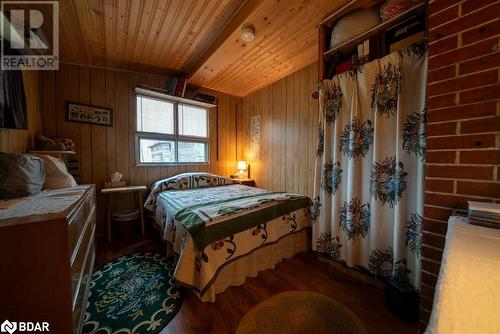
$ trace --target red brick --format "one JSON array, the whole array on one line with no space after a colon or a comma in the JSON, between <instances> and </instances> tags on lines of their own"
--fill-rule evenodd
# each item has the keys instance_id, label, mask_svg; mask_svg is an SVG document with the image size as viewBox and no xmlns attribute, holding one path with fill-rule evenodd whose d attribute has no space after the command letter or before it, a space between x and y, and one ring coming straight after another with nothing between
<instances>
[{"instance_id":1,"label":"red brick","mask_svg":"<svg viewBox=\"0 0 500 334\"><path fill-rule=\"evenodd\" d=\"M424 219L424 229L426 232L430 232L442 235L445 235L447 231L447 227L448 227L447 223L433 221L426 219Z\"/></svg>"},{"instance_id":2,"label":"red brick","mask_svg":"<svg viewBox=\"0 0 500 334\"><path fill-rule=\"evenodd\" d=\"M496 198L500 198L500 183L496 182L475 182L459 181L457 185L457 193L467 195L471 195L485 197Z\"/></svg>"},{"instance_id":3,"label":"red brick","mask_svg":"<svg viewBox=\"0 0 500 334\"><path fill-rule=\"evenodd\" d=\"M457 136L439 137L427 138L427 150L442 149L455 149L478 148L486 148L495 147L495 134L484 134L482 135L465 135Z\"/></svg>"},{"instance_id":4,"label":"red brick","mask_svg":"<svg viewBox=\"0 0 500 334\"><path fill-rule=\"evenodd\" d=\"M428 325L428 323L430 316L430 312L421 308L420 307L419 320L418 327L419 333L424 333ZM426 312L427 314L428 315L424 315L423 312Z\"/></svg>"},{"instance_id":5,"label":"red brick","mask_svg":"<svg viewBox=\"0 0 500 334\"><path fill-rule=\"evenodd\" d=\"M428 108L440 108L454 106L455 104L455 94L446 94L448 95L444 95L432 97L431 96L428 100Z\"/></svg>"},{"instance_id":6,"label":"red brick","mask_svg":"<svg viewBox=\"0 0 500 334\"><path fill-rule=\"evenodd\" d=\"M457 18L458 16L458 5L455 5L455 6L447 8L447 9L439 13L439 15L434 15L430 16L428 21L429 27L433 27L433 28L437 26L445 23Z\"/></svg>"},{"instance_id":7,"label":"red brick","mask_svg":"<svg viewBox=\"0 0 500 334\"><path fill-rule=\"evenodd\" d=\"M460 77L428 85L428 92L429 96L433 96L467 89L484 86L490 84L497 83L498 79L498 71L496 70L492 70Z\"/></svg>"},{"instance_id":8,"label":"red brick","mask_svg":"<svg viewBox=\"0 0 500 334\"><path fill-rule=\"evenodd\" d=\"M491 150L481 150L465 151L461 151L459 154L460 163L469 164L480 164L484 165L485 164L500 165L500 149L495 149Z\"/></svg>"},{"instance_id":9,"label":"red brick","mask_svg":"<svg viewBox=\"0 0 500 334\"><path fill-rule=\"evenodd\" d=\"M429 14L432 15L440 15L438 14L434 14L446 8L456 4L457 2L457 0L437 0L429 3Z\"/></svg>"},{"instance_id":10,"label":"red brick","mask_svg":"<svg viewBox=\"0 0 500 334\"><path fill-rule=\"evenodd\" d=\"M457 122L448 122L446 123L432 123L427 125L427 136L439 136L443 135L456 134L457 130Z\"/></svg>"},{"instance_id":11,"label":"red brick","mask_svg":"<svg viewBox=\"0 0 500 334\"><path fill-rule=\"evenodd\" d=\"M485 101L489 100L493 100L500 99L500 84L496 84L494 85L486 86L466 91L460 92L459 97L460 104L465 104Z\"/></svg>"},{"instance_id":12,"label":"red brick","mask_svg":"<svg viewBox=\"0 0 500 334\"><path fill-rule=\"evenodd\" d=\"M446 221L453 212L465 210L467 206L466 201L477 196L493 196L497 191L500 182L470 182L463 179L472 179L493 180L494 166L500 163L500 150L495 147L495 135L470 135L454 136L452 130L454 122L461 121L459 127L461 134L469 133L499 132L496 119L497 113L497 101L500 97L500 86L498 82L498 70L500 66L500 58L498 54L498 37L500 30L498 19L499 5L498 0L431 0L428 6L429 20L428 105L427 122L427 142L426 191L424 201L424 236L422 252L422 272L420 326L423 332L428 322L438 273L445 239L438 234L445 234ZM493 166L454 166L458 150L460 163L475 165L488 164ZM465 195L453 195L453 179L457 179L457 191ZM428 191L447 192L450 194L433 193ZM436 149L449 149L449 151L432 151ZM458 7L461 17L456 18ZM459 35L461 46L457 47ZM432 164L451 164L446 166ZM487 151L483 148L494 148ZM433 179L439 177L444 179Z\"/></svg>"},{"instance_id":13,"label":"red brick","mask_svg":"<svg viewBox=\"0 0 500 334\"><path fill-rule=\"evenodd\" d=\"M435 70L432 70L428 72L428 82L431 83L447 79L452 78L455 76L456 71L456 67L454 64L449 66L440 68Z\"/></svg>"},{"instance_id":14,"label":"red brick","mask_svg":"<svg viewBox=\"0 0 500 334\"><path fill-rule=\"evenodd\" d=\"M427 245L427 246L439 249L443 249L445 244L445 236L439 235L435 235L424 231L423 234L423 245ZM425 270L433 273L435 273L434 272L430 270Z\"/></svg>"},{"instance_id":15,"label":"red brick","mask_svg":"<svg viewBox=\"0 0 500 334\"><path fill-rule=\"evenodd\" d=\"M426 154L426 162L429 163L454 163L456 158L456 151L427 151Z\"/></svg>"},{"instance_id":16,"label":"red brick","mask_svg":"<svg viewBox=\"0 0 500 334\"><path fill-rule=\"evenodd\" d=\"M423 258L427 258L435 261L440 262L442 258L443 251L442 249L438 249L427 246L424 244L422 248L422 254Z\"/></svg>"},{"instance_id":17,"label":"red brick","mask_svg":"<svg viewBox=\"0 0 500 334\"><path fill-rule=\"evenodd\" d=\"M493 176L493 166L486 167L482 166L458 166L436 165L426 165L426 176L429 177L455 178L458 179L473 179L488 180L492 180Z\"/></svg>"},{"instance_id":18,"label":"red brick","mask_svg":"<svg viewBox=\"0 0 500 334\"><path fill-rule=\"evenodd\" d=\"M455 209L460 210L467 210L467 201L472 200L477 200L477 198L471 197L467 197L451 195L445 195L433 193L429 193L425 192L425 203L431 205ZM487 202L492 202L489 200L483 200ZM439 247L437 246L430 245L434 247Z\"/></svg>"},{"instance_id":19,"label":"red brick","mask_svg":"<svg viewBox=\"0 0 500 334\"><path fill-rule=\"evenodd\" d=\"M500 132L500 116L491 117L482 119L466 121L461 122L460 133L470 133L493 132Z\"/></svg>"},{"instance_id":20,"label":"red brick","mask_svg":"<svg viewBox=\"0 0 500 334\"><path fill-rule=\"evenodd\" d=\"M495 52L478 58L463 62L459 64L459 74L461 75L480 71L500 67L500 56L498 52Z\"/></svg>"},{"instance_id":21,"label":"red brick","mask_svg":"<svg viewBox=\"0 0 500 334\"><path fill-rule=\"evenodd\" d=\"M461 106L456 106L448 108L436 109L431 109L427 111L427 119L428 123L444 121L448 121L466 119L477 117L490 116L496 115L496 104L495 100L490 102L486 102Z\"/></svg>"},{"instance_id":22,"label":"red brick","mask_svg":"<svg viewBox=\"0 0 500 334\"><path fill-rule=\"evenodd\" d=\"M437 192L441 192L452 193L453 191L453 181L451 180L431 179L427 178L425 181L425 190L430 191Z\"/></svg>"},{"instance_id":23,"label":"red brick","mask_svg":"<svg viewBox=\"0 0 500 334\"><path fill-rule=\"evenodd\" d=\"M437 282L437 276L430 274L426 272L422 272L422 282L426 284L427 285L435 287L435 286ZM431 304L432 306L432 302L431 300Z\"/></svg>"},{"instance_id":24,"label":"red brick","mask_svg":"<svg viewBox=\"0 0 500 334\"><path fill-rule=\"evenodd\" d=\"M458 47L458 39L457 35L454 35L447 38L442 39L429 44L428 53L428 57L433 57L447 51L455 49Z\"/></svg>"},{"instance_id":25,"label":"red brick","mask_svg":"<svg viewBox=\"0 0 500 334\"><path fill-rule=\"evenodd\" d=\"M443 195L434 193L430 193L426 192L424 196L425 204L429 204L431 205L443 207L452 208L466 209L466 199L462 198L455 198L455 196L447 195Z\"/></svg>"},{"instance_id":26,"label":"red brick","mask_svg":"<svg viewBox=\"0 0 500 334\"><path fill-rule=\"evenodd\" d=\"M459 127L461 134L468 133L499 132L497 121L489 122L497 117L497 101L500 97L500 86L498 82L498 70L500 66L500 58L498 54L498 37L500 30L498 19L499 5L498 0L431 0L428 5L429 23L428 99L427 128L428 137L427 142L426 191L424 201L424 237L422 251L422 272L420 326L423 332L429 320L436 281L441 261L444 238L438 235L445 233L446 220L453 212L465 210L467 200L480 196L496 194L497 188L491 188L500 184L493 182L494 169L500 162L500 150L495 147L495 135L479 135L445 136L452 133L452 124L457 121L461 121ZM493 166L454 166L457 151L461 163L474 165L490 164ZM457 192L465 192L465 195L454 195L451 183L457 178ZM463 179L475 179L490 180L490 182L470 182ZM442 191L450 194L433 193L428 191ZM447 151L433 151L433 149L450 149ZM461 17L456 18L458 7ZM461 46L457 47L459 35ZM446 166L432 164L451 164ZM500 170L497 176L500 181ZM445 180L431 178L439 177ZM484 119L477 118L492 116Z\"/></svg>"},{"instance_id":27,"label":"red brick","mask_svg":"<svg viewBox=\"0 0 500 334\"><path fill-rule=\"evenodd\" d=\"M420 299L420 307L421 309L431 311L432 309L433 304L433 300L429 298L423 297L423 295ZM423 274L422 276L422 281L423 279ZM434 285L435 287L435 284Z\"/></svg>"},{"instance_id":28,"label":"red brick","mask_svg":"<svg viewBox=\"0 0 500 334\"><path fill-rule=\"evenodd\" d=\"M420 291L421 295L422 296L426 298L432 299L431 296L433 296L435 292L435 287L428 285L422 282Z\"/></svg>"},{"instance_id":29,"label":"red brick","mask_svg":"<svg viewBox=\"0 0 500 334\"><path fill-rule=\"evenodd\" d=\"M436 262L428 260L424 258L422 260L422 270L424 270L430 273L438 275L439 273L440 265L441 264ZM443 241L443 247L444 245L444 237L440 237ZM425 238L428 235L424 235L424 240Z\"/></svg>"},{"instance_id":30,"label":"red brick","mask_svg":"<svg viewBox=\"0 0 500 334\"><path fill-rule=\"evenodd\" d=\"M421 334L422 333L425 331L428 321L429 323L430 316L431 314L429 310L424 310L422 307L420 310L419 320L420 322L419 326ZM434 293L432 293L432 296L428 296L429 299L433 299Z\"/></svg>"},{"instance_id":31,"label":"red brick","mask_svg":"<svg viewBox=\"0 0 500 334\"><path fill-rule=\"evenodd\" d=\"M488 5L496 2L498 0L466 0L462 5L462 14L467 14L472 11L479 9Z\"/></svg>"},{"instance_id":32,"label":"red brick","mask_svg":"<svg viewBox=\"0 0 500 334\"><path fill-rule=\"evenodd\" d=\"M439 208L427 206L424 206L424 218L428 218L433 219L440 220L444 222L447 222L449 217L452 215L453 211L448 209Z\"/></svg>"},{"instance_id":33,"label":"red brick","mask_svg":"<svg viewBox=\"0 0 500 334\"><path fill-rule=\"evenodd\" d=\"M487 54L491 53L497 50L498 46L497 47L498 39L496 38L490 38L490 39L477 43L463 47L452 50L442 54L438 57L429 58L429 69L434 69L440 67L467 60Z\"/></svg>"},{"instance_id":34,"label":"red brick","mask_svg":"<svg viewBox=\"0 0 500 334\"><path fill-rule=\"evenodd\" d=\"M429 40L432 42L468 29L476 26L488 21L496 19L498 16L498 5L494 4L490 6L485 7L478 11L461 17L448 23L433 29L432 26L429 32Z\"/></svg>"},{"instance_id":35,"label":"red brick","mask_svg":"<svg viewBox=\"0 0 500 334\"><path fill-rule=\"evenodd\" d=\"M477 42L493 36L497 36L500 32L500 23L498 19L496 20L465 32L462 35L462 44L465 45Z\"/></svg>"}]
</instances>

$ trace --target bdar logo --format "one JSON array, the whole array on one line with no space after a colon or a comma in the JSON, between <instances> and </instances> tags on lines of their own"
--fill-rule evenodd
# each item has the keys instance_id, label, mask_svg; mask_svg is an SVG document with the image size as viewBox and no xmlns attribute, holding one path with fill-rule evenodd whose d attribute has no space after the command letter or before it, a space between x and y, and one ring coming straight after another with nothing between
<instances>
[{"instance_id":1,"label":"bdar logo","mask_svg":"<svg viewBox=\"0 0 500 334\"><path fill-rule=\"evenodd\" d=\"M17 329L17 323L15 322L10 322L9 320L5 320L0 326L0 331L3 332L7 332L11 334L15 332Z\"/></svg>"}]
</instances>

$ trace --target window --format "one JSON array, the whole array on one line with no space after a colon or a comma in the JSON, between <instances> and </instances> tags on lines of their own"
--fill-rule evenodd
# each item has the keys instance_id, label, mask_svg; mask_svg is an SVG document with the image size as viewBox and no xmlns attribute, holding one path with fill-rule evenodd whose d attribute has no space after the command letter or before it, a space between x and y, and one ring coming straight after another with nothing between
<instances>
[{"instance_id":1,"label":"window","mask_svg":"<svg viewBox=\"0 0 500 334\"><path fill-rule=\"evenodd\" d=\"M168 164L207 163L209 154L208 139L208 108L179 101L173 101L155 96L150 96L141 89L136 89L136 103L137 121L136 144L137 163L142 164L151 164L155 165Z\"/></svg>"}]
</instances>

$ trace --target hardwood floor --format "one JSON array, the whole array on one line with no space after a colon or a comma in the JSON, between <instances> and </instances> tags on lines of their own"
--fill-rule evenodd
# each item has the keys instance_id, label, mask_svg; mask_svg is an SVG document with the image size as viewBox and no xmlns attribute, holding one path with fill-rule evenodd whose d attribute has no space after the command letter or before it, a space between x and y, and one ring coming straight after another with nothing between
<instances>
[{"instance_id":1,"label":"hardwood floor","mask_svg":"<svg viewBox=\"0 0 500 334\"><path fill-rule=\"evenodd\" d=\"M335 299L350 308L363 322L370 333L418 333L418 323L405 323L394 316L385 306L383 291L368 285L358 283L345 274L335 273L335 280L327 269L327 265L318 261L313 252L299 254L290 259L280 262L275 269L262 271L256 278L248 278L244 285L227 289L224 293L218 294L216 303L202 303L188 290L180 311L160 334L167 334L216 333L220 334L234 333L241 319L250 309L261 301L280 292L292 290L304 290L318 292ZM116 242L109 244L103 240L99 240L98 246L97 265L100 265L116 257L137 251L158 251L163 252L165 248L159 240L157 232L151 231L146 237L137 237L125 242Z\"/></svg>"}]
</instances>

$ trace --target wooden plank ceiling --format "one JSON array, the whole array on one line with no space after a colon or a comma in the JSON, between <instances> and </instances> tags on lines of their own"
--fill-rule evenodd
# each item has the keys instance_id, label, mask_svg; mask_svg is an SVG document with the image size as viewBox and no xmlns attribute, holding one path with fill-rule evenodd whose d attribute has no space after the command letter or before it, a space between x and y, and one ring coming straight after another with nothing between
<instances>
[{"instance_id":1,"label":"wooden plank ceiling","mask_svg":"<svg viewBox=\"0 0 500 334\"><path fill-rule=\"evenodd\" d=\"M245 96L315 61L317 56L317 37L316 24L327 14L347 2L346 0L60 0L60 55L63 62L168 75L188 76L190 83L238 96ZM245 43L240 38L241 27L245 24L254 24L257 36L253 42Z\"/></svg>"}]
</instances>

